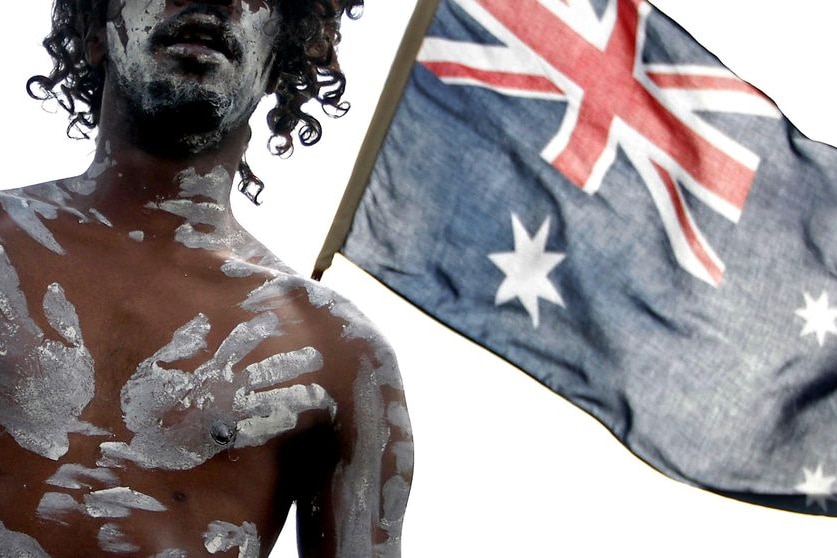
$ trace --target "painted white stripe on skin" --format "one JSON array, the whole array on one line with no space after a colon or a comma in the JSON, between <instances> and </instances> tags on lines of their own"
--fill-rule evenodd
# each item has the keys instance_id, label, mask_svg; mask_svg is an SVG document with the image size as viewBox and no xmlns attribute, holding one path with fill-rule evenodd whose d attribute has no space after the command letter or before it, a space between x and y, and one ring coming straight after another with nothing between
<instances>
[{"instance_id":1,"label":"painted white stripe on skin","mask_svg":"<svg viewBox=\"0 0 837 558\"><path fill-rule=\"evenodd\" d=\"M398 474L412 471L412 441L406 440L391 443L391 425L409 436L410 426L405 407L397 403L386 408L382 394L383 385L403 392L401 379L392 349L374 325L349 302L316 283L305 281L311 305L328 307L331 314L345 323L343 337L349 339L360 339L368 343L372 356L361 362L353 389L356 437L350 461L339 464L333 485L338 488L335 517L338 528L337 544L339 553L349 556L366 556L393 557L400 554L400 534L403 511L399 508L406 499L408 488L403 492L399 487L408 487L406 481L398 475L392 475L385 481L382 477L382 458L385 451L396 451ZM380 525L390 536L384 543L373 545L368 534L371 525Z\"/></svg>"},{"instance_id":2,"label":"painted white stripe on skin","mask_svg":"<svg viewBox=\"0 0 837 558\"><path fill-rule=\"evenodd\" d=\"M356 439L350 460L338 465L334 479L334 486L338 488L334 510L335 523L338 529L337 543L338 554L349 556L375 556L369 531L372 526L380 524L380 491L382 487L381 468L381 457L391 432L382 419L385 412L383 399L373 373L361 370L353 388L355 407L354 425L356 430Z\"/></svg>"},{"instance_id":3,"label":"painted white stripe on skin","mask_svg":"<svg viewBox=\"0 0 837 558\"><path fill-rule=\"evenodd\" d=\"M407 503L410 487L406 480L400 476L397 475L392 477L385 483L382 491L383 495L383 510L382 523L389 529L396 527L400 529Z\"/></svg>"},{"instance_id":4,"label":"painted white stripe on skin","mask_svg":"<svg viewBox=\"0 0 837 558\"><path fill-rule=\"evenodd\" d=\"M207 197L215 201L210 202L187 199L172 199L159 202L146 204L146 207L159 209L183 218L188 221L176 229L175 236L176 241L190 248L217 251L226 249L230 250L245 243L245 235L230 226L226 212L226 208L222 203L223 192L232 179L223 167L217 166L208 175L198 175L194 169L189 169L179 174L177 179L180 183L180 198ZM202 232L195 230L194 225L210 226L213 230L209 232Z\"/></svg>"},{"instance_id":5,"label":"painted white stripe on skin","mask_svg":"<svg viewBox=\"0 0 837 558\"><path fill-rule=\"evenodd\" d=\"M25 534L9 530L0 520L0 548L7 556L29 558L50 558L49 556L35 539Z\"/></svg>"},{"instance_id":6,"label":"painted white stripe on skin","mask_svg":"<svg viewBox=\"0 0 837 558\"><path fill-rule=\"evenodd\" d=\"M2 193L0 197L0 204L11 219L28 235L34 240L55 253L62 255L66 252L55 239L50 230L46 227L38 216L51 220L57 218L57 211L54 206L32 199L32 200L10 193Z\"/></svg>"},{"instance_id":7,"label":"painted white stripe on skin","mask_svg":"<svg viewBox=\"0 0 837 558\"><path fill-rule=\"evenodd\" d=\"M295 275L283 275L267 281L259 287L250 292L244 302L238 306L251 312L261 312L280 308L286 304L285 297L297 290L302 290L306 292L310 303L315 307L320 308L332 305L335 301L339 301L334 293L316 282L294 274Z\"/></svg>"},{"instance_id":8,"label":"painted white stripe on skin","mask_svg":"<svg viewBox=\"0 0 837 558\"><path fill-rule=\"evenodd\" d=\"M112 223L100 212L96 208L91 208L90 213L101 223L110 228L113 227Z\"/></svg>"},{"instance_id":9,"label":"painted white stripe on skin","mask_svg":"<svg viewBox=\"0 0 837 558\"><path fill-rule=\"evenodd\" d=\"M397 402L390 402L387 408L387 419L391 425L395 426L405 433L411 432L411 425L407 409L403 403Z\"/></svg>"},{"instance_id":10,"label":"painted white stripe on skin","mask_svg":"<svg viewBox=\"0 0 837 558\"><path fill-rule=\"evenodd\" d=\"M183 171L178 176L180 187L179 199L165 200L161 202L147 204L146 207L156 208L183 218L187 221L175 231L175 240L188 248L212 251L229 251L234 254L221 266L221 271L231 277L244 277L252 275L262 268L268 268L271 274L275 274L277 270L289 271L287 267L257 241L243 231L229 223L226 212L226 198L227 187L232 179L223 167L217 166L208 175L198 175L194 169ZM205 232L196 230L195 225L211 226L213 231ZM211 202L192 200L196 197L210 198ZM254 264L248 263L252 259L256 260Z\"/></svg>"},{"instance_id":11,"label":"painted white stripe on skin","mask_svg":"<svg viewBox=\"0 0 837 558\"><path fill-rule=\"evenodd\" d=\"M101 160L94 160L84 175L74 178L66 180L65 184L67 191L73 193L85 196L92 194L95 190L96 186L96 179L104 173L107 169L115 167L116 163L111 159L111 146L110 141L106 141L104 148L105 157Z\"/></svg>"},{"instance_id":12,"label":"painted white stripe on skin","mask_svg":"<svg viewBox=\"0 0 837 558\"><path fill-rule=\"evenodd\" d=\"M221 521L213 521L204 534L204 546L211 555L220 552L225 552L237 547L239 548L238 558L258 558L260 551L260 540L255 525L249 522L244 522L240 527L230 523Z\"/></svg>"},{"instance_id":13,"label":"painted white stripe on skin","mask_svg":"<svg viewBox=\"0 0 837 558\"><path fill-rule=\"evenodd\" d=\"M143 242L144 238L144 232L140 230L129 231L128 235L130 239L135 241L138 242Z\"/></svg>"},{"instance_id":14,"label":"painted white stripe on skin","mask_svg":"<svg viewBox=\"0 0 837 558\"><path fill-rule=\"evenodd\" d=\"M0 349L4 355L14 355L23 343L18 336L22 327L26 334L33 336L41 336L42 332L35 322L30 318L27 302L20 286L20 281L16 271L12 265L4 248L0 244L0 317L3 317L0 321Z\"/></svg>"},{"instance_id":15,"label":"painted white stripe on skin","mask_svg":"<svg viewBox=\"0 0 837 558\"><path fill-rule=\"evenodd\" d=\"M254 389L259 389L286 382L308 373L321 369L324 363L322 356L314 347L305 347L299 350L275 355L249 366L245 370L249 377L249 388Z\"/></svg>"},{"instance_id":16,"label":"painted white stripe on skin","mask_svg":"<svg viewBox=\"0 0 837 558\"><path fill-rule=\"evenodd\" d=\"M128 541L126 537L117 524L112 523L108 523L101 526L97 536L98 542L100 549L106 552L119 554L136 552L140 550L140 547Z\"/></svg>"},{"instance_id":17,"label":"painted white stripe on skin","mask_svg":"<svg viewBox=\"0 0 837 558\"><path fill-rule=\"evenodd\" d=\"M185 551L177 549L167 549L155 555L150 558L188 558L188 553Z\"/></svg>"},{"instance_id":18,"label":"painted white stripe on skin","mask_svg":"<svg viewBox=\"0 0 837 558\"><path fill-rule=\"evenodd\" d=\"M74 195L87 196L95 190L95 178L114 165L108 156L102 161L94 162L89 169L90 180L80 177L67 180L62 183L47 183L37 186L0 193L0 204L10 218L31 238L48 249L62 256L65 252L52 233L43 223L42 219L55 220L61 211L71 214L83 223L100 222L110 225L97 210L91 210L89 216L71 206Z\"/></svg>"},{"instance_id":19,"label":"painted white stripe on skin","mask_svg":"<svg viewBox=\"0 0 837 558\"><path fill-rule=\"evenodd\" d=\"M275 276L281 273L294 274L293 270L287 266L273 254L258 242L250 242L245 245L237 248L235 255L229 258L221 267L221 271L229 277L247 277L259 273Z\"/></svg>"},{"instance_id":20,"label":"painted white stripe on skin","mask_svg":"<svg viewBox=\"0 0 837 558\"><path fill-rule=\"evenodd\" d=\"M295 428L302 413L312 410L328 410L333 419L336 413L336 404L332 397L319 384L297 385L264 392L246 394L236 393L235 407L237 412L252 416L238 422L238 433L235 443L237 448L263 445L277 435Z\"/></svg>"},{"instance_id":21,"label":"painted white stripe on skin","mask_svg":"<svg viewBox=\"0 0 837 558\"><path fill-rule=\"evenodd\" d=\"M244 309L254 313L278 309L284 305L287 301L283 300L286 296L299 287L303 286L300 280L294 276L280 276L266 282L249 293L247 297L239 306Z\"/></svg>"},{"instance_id":22,"label":"painted white stripe on skin","mask_svg":"<svg viewBox=\"0 0 837 558\"><path fill-rule=\"evenodd\" d=\"M67 494L52 492L47 492L42 496L35 514L40 518L62 524L66 525L67 523L64 519L66 515L72 512L84 511L83 506L74 499L71 495Z\"/></svg>"},{"instance_id":23,"label":"painted white stripe on skin","mask_svg":"<svg viewBox=\"0 0 837 558\"><path fill-rule=\"evenodd\" d=\"M399 441L393 443L391 451L396 456L396 470L398 474L404 474L413 471L414 463L414 452L413 443L410 441Z\"/></svg>"},{"instance_id":24,"label":"painted white stripe on skin","mask_svg":"<svg viewBox=\"0 0 837 558\"><path fill-rule=\"evenodd\" d=\"M119 518L128 517L132 510L139 510L157 512L168 511L164 505L152 497L133 490L127 487L117 487L84 494L84 505L87 515L96 518Z\"/></svg>"},{"instance_id":25,"label":"painted white stripe on skin","mask_svg":"<svg viewBox=\"0 0 837 558\"><path fill-rule=\"evenodd\" d=\"M113 472L108 469L102 468L88 468L78 464L63 464L53 476L46 480L46 484L65 488L74 489L91 488L91 484L84 481L94 481L109 486L113 486L118 482L118 478Z\"/></svg>"},{"instance_id":26,"label":"painted white stripe on skin","mask_svg":"<svg viewBox=\"0 0 837 558\"><path fill-rule=\"evenodd\" d=\"M94 395L94 367L92 357L84 344L75 308L67 299L63 289L56 283L49 285L43 301L43 310L48 323L63 338L64 342L44 338L44 334L31 320L14 270L3 252L0 262L0 285L4 291L4 317L19 321L25 331L7 327L7 332L12 331L3 350L19 357L12 362L13 371L3 376L0 385L0 398L6 401L0 408L0 422L20 446L41 456L56 460L66 453L69 447L68 433L74 432L92 436L105 435L109 432L78 419ZM32 367L37 367L38 375L32 374Z\"/></svg>"},{"instance_id":27,"label":"painted white stripe on skin","mask_svg":"<svg viewBox=\"0 0 837 558\"><path fill-rule=\"evenodd\" d=\"M200 366L195 373L209 377L216 375L215 370L220 367L224 372L224 378L232 379L232 367L249 354L265 339L276 334L281 334L278 317L274 313L265 312L246 322L238 324L226 339L222 342L213 358Z\"/></svg>"},{"instance_id":28,"label":"painted white stripe on skin","mask_svg":"<svg viewBox=\"0 0 837 558\"><path fill-rule=\"evenodd\" d=\"M267 311L282 307L291 293L301 289L305 291L312 306L319 308L327 307L332 315L345 323L343 338L366 340L374 356L362 362L354 386L356 442L350 460L339 465L334 478L336 490L335 518L338 529L337 545L339 554L349 556L397 556L399 551L400 527L403 515L402 505L408 493L407 483L402 476L394 475L385 481L389 484L385 504L382 483L381 459L384 451L395 452L397 474L412 473L413 456L412 441L406 440L390 443L390 425L381 392L383 385L402 391L402 384L393 352L375 326L349 302L318 283L299 277L276 277L251 292L240 306L250 312ZM406 408L398 403L388 408L395 427L408 434L410 429ZM374 546L369 538L369 528L376 523L389 533L388 541Z\"/></svg>"}]
</instances>

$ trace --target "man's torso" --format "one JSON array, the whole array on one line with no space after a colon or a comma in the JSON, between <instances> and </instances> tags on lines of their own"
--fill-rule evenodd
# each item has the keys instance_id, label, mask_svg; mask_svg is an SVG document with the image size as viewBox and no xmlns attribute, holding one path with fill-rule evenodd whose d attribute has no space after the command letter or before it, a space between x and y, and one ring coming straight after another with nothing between
<instances>
[{"instance_id":1,"label":"man's torso","mask_svg":"<svg viewBox=\"0 0 837 558\"><path fill-rule=\"evenodd\" d=\"M0 417L0 547L42 548L49 557L96 555L105 552L150 557L168 550L170 556L234 555L263 557L277 536L292 501L330 472L340 453L333 423L339 408L352 405L352 382L366 345L345 335L346 321L334 315L330 293L283 270L250 236L230 240L226 251L210 220L198 218L201 198L196 196L193 207L149 208L145 229L127 230L109 222L107 215L44 201L50 185L4 194L0 231Z\"/></svg>"}]
</instances>

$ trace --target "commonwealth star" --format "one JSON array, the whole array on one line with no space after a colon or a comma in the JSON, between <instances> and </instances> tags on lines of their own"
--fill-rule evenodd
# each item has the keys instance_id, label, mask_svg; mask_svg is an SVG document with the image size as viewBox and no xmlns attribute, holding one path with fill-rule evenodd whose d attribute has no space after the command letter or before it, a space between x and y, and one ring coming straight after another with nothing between
<instances>
[{"instance_id":1,"label":"commonwealth star","mask_svg":"<svg viewBox=\"0 0 837 558\"><path fill-rule=\"evenodd\" d=\"M530 316L534 327L539 328L539 309L538 302L541 298L549 302L565 307L564 301L547 276L566 256L562 253L545 251L550 219L546 218L535 235L531 238L516 214L512 213L512 225L514 241L514 252L492 253L488 257L507 276L498 288L494 304L498 306L518 298Z\"/></svg>"},{"instance_id":2,"label":"commonwealth star","mask_svg":"<svg viewBox=\"0 0 837 558\"><path fill-rule=\"evenodd\" d=\"M837 335L837 324L834 323L837 318L837 308L829 306L828 295L824 290L819 297L815 300L806 292L803 293L805 300L806 306L795 311L795 314L803 318L806 322L800 335L815 334L819 345L822 346L825 340L826 334L829 333Z\"/></svg>"},{"instance_id":3,"label":"commonwealth star","mask_svg":"<svg viewBox=\"0 0 837 558\"><path fill-rule=\"evenodd\" d=\"M795 488L806 496L806 506L816 503L823 511L827 511L827 501L833 498L834 494L832 486L837 480L837 477L824 475L821 464L813 471L807 468L802 468L806 480L802 483L798 484Z\"/></svg>"}]
</instances>

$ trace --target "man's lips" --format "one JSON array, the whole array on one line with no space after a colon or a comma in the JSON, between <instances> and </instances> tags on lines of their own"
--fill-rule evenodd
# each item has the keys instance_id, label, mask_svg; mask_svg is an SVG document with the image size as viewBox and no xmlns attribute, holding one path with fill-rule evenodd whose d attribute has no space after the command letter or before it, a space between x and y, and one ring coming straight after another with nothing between
<instances>
[{"instance_id":1,"label":"man's lips","mask_svg":"<svg viewBox=\"0 0 837 558\"><path fill-rule=\"evenodd\" d=\"M239 60L241 56L241 48L237 40L230 30L228 25L214 16L203 14L193 14L164 23L154 34L151 42L163 49L167 49L182 55L199 57L220 54L230 60L235 61Z\"/></svg>"}]
</instances>

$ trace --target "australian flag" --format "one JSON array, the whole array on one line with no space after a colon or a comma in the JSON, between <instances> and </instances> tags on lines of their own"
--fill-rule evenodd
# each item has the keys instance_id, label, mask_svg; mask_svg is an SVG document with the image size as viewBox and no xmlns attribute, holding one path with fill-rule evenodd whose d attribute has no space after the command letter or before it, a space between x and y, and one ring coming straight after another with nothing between
<instances>
[{"instance_id":1,"label":"australian flag","mask_svg":"<svg viewBox=\"0 0 837 558\"><path fill-rule=\"evenodd\" d=\"M671 477L744 500L811 513L837 515L837 151L804 138L760 91L736 77L674 22L643 0L440 0L358 206L342 219L351 225L347 238L335 229L345 255L425 311L514 364L597 418L638 456ZM474 370L474 390L479 390L479 371Z\"/></svg>"}]
</instances>

